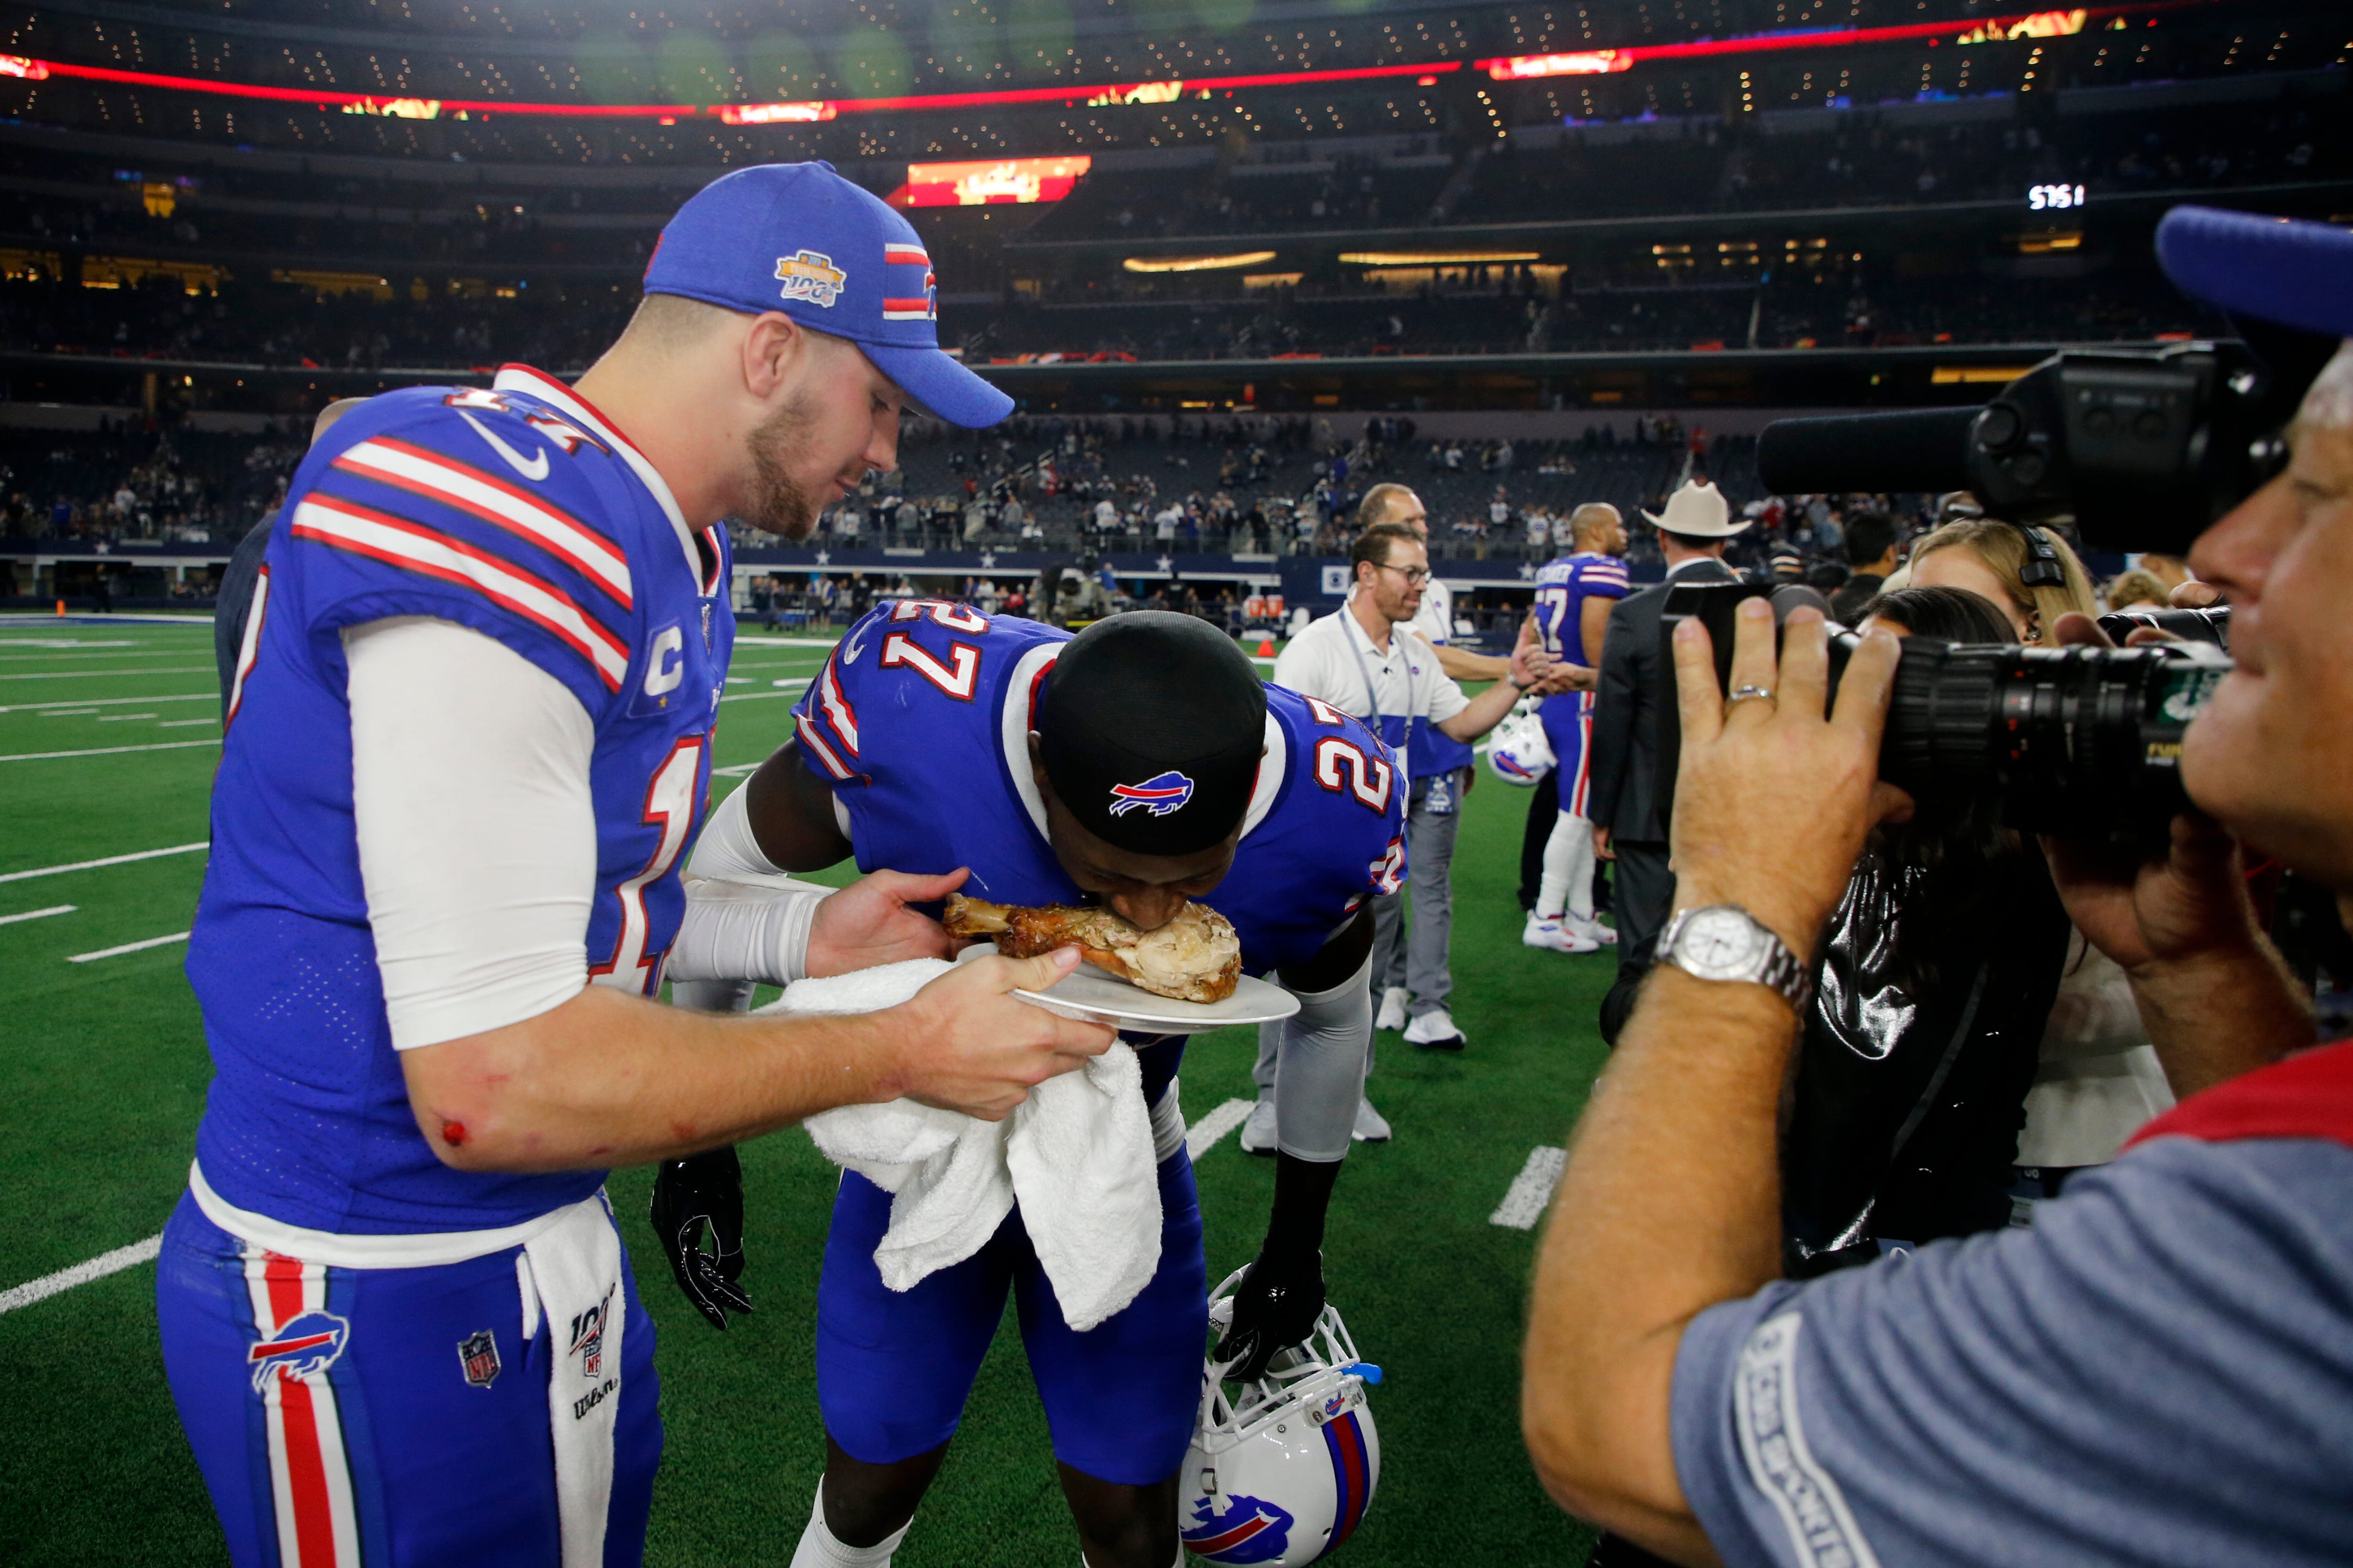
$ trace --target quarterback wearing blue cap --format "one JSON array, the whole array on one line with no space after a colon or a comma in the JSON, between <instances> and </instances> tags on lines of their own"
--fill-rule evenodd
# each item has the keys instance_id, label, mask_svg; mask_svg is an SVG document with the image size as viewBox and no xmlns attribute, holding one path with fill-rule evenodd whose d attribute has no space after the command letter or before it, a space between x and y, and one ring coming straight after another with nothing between
<instances>
[{"instance_id":1,"label":"quarterback wearing blue cap","mask_svg":"<svg viewBox=\"0 0 2353 1568\"><path fill-rule=\"evenodd\" d=\"M934 281L918 237L894 211L819 164L740 170L692 198L667 228L629 329L575 387L512 365L486 387L413 386L354 406L315 443L273 524L231 679L206 882L186 962L216 1066L185 1194L164 1233L156 1296L170 1385L237 1564L605 1564L638 1563L660 1442L651 1331L602 1190L605 1170L726 1145L832 1106L915 1094L994 1119L1112 1039L1008 996L1068 973L1076 952L965 966L890 1014L812 1021L717 1019L654 1005L666 973L690 978L716 942L754 942L777 981L946 951L939 927L908 909L963 879L880 873L838 893L786 892L722 913L691 899L679 874L705 817L712 734L732 647L730 518L795 538L867 470L892 468L903 409L985 426L1010 404L936 349Z\"/></svg>"}]
</instances>

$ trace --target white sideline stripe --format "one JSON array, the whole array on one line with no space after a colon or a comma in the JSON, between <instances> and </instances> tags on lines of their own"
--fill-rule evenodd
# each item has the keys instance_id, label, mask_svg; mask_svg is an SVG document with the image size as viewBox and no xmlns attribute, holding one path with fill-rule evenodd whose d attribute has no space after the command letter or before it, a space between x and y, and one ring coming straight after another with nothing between
<instances>
[{"instance_id":1,"label":"white sideline stripe","mask_svg":"<svg viewBox=\"0 0 2353 1568\"><path fill-rule=\"evenodd\" d=\"M94 647L133 647L139 645L131 640L87 641L76 638L55 638L9 637L0 639L0 647L32 647L53 650Z\"/></svg>"},{"instance_id":2,"label":"white sideline stripe","mask_svg":"<svg viewBox=\"0 0 2353 1568\"><path fill-rule=\"evenodd\" d=\"M40 712L38 716L45 717L75 716L94 716L98 710L93 707L76 707L78 708L47 709Z\"/></svg>"},{"instance_id":3,"label":"white sideline stripe","mask_svg":"<svg viewBox=\"0 0 2353 1568\"><path fill-rule=\"evenodd\" d=\"M219 745L223 742L218 739L198 740L28 753L0 755L0 763L21 761L58 759Z\"/></svg>"},{"instance_id":4,"label":"white sideline stripe","mask_svg":"<svg viewBox=\"0 0 2353 1568\"><path fill-rule=\"evenodd\" d=\"M1185 1145L1189 1159L1197 1161L1248 1119L1255 1102L1237 1098L1225 1100L1188 1128L1185 1136Z\"/></svg>"},{"instance_id":5,"label":"white sideline stripe","mask_svg":"<svg viewBox=\"0 0 2353 1568\"><path fill-rule=\"evenodd\" d=\"M0 674L0 680L27 680L32 679L157 675L174 675L186 673L217 673L213 666L128 670L111 669L79 671L12 672Z\"/></svg>"},{"instance_id":6,"label":"white sideline stripe","mask_svg":"<svg viewBox=\"0 0 2353 1568\"><path fill-rule=\"evenodd\" d=\"M141 720L153 720L159 717L157 713L150 711L126 714L100 716L97 721L101 722L117 721L130 721Z\"/></svg>"},{"instance_id":7,"label":"white sideline stripe","mask_svg":"<svg viewBox=\"0 0 2353 1568\"><path fill-rule=\"evenodd\" d=\"M104 706L118 706L191 700L215 700L218 695L216 691L187 694L175 694L133 698L65 700L0 705L0 713L26 710L90 710Z\"/></svg>"},{"instance_id":8,"label":"white sideline stripe","mask_svg":"<svg viewBox=\"0 0 2353 1568\"><path fill-rule=\"evenodd\" d=\"M155 1259L160 1255L161 1234L117 1248L89 1260L0 1292L0 1315L36 1303L75 1287Z\"/></svg>"},{"instance_id":9,"label":"white sideline stripe","mask_svg":"<svg viewBox=\"0 0 2353 1568\"><path fill-rule=\"evenodd\" d=\"M816 676L812 675L795 679L783 679L772 680L769 685L776 689L795 690L804 689L816 679Z\"/></svg>"},{"instance_id":10,"label":"white sideline stripe","mask_svg":"<svg viewBox=\"0 0 2353 1568\"><path fill-rule=\"evenodd\" d=\"M733 639L736 647L831 648L837 646L837 639L799 638L753 635L739 635Z\"/></svg>"},{"instance_id":11,"label":"white sideline stripe","mask_svg":"<svg viewBox=\"0 0 2353 1568\"><path fill-rule=\"evenodd\" d=\"M218 720L207 717L204 718L162 721L155 727L162 728L185 727L202 725L216 725L220 723Z\"/></svg>"},{"instance_id":12,"label":"white sideline stripe","mask_svg":"<svg viewBox=\"0 0 2353 1568\"><path fill-rule=\"evenodd\" d=\"M26 921L74 911L78 907L68 904L0 916L0 925Z\"/></svg>"},{"instance_id":13,"label":"white sideline stripe","mask_svg":"<svg viewBox=\"0 0 2353 1568\"><path fill-rule=\"evenodd\" d=\"M68 962L80 963L186 941L192 935L188 931L140 941L84 953L68 956Z\"/></svg>"},{"instance_id":14,"label":"white sideline stripe","mask_svg":"<svg viewBox=\"0 0 2353 1568\"><path fill-rule=\"evenodd\" d=\"M0 874L0 883L5 883L205 850L208 848L208 840L184 845Z\"/></svg>"},{"instance_id":15,"label":"white sideline stripe","mask_svg":"<svg viewBox=\"0 0 2353 1568\"><path fill-rule=\"evenodd\" d=\"M720 700L724 702L795 697L799 689L806 686L806 682L795 683L795 689L727 694Z\"/></svg>"},{"instance_id":16,"label":"white sideline stripe","mask_svg":"<svg viewBox=\"0 0 2353 1568\"><path fill-rule=\"evenodd\" d=\"M1490 1216L1490 1224L1522 1230L1531 1230L1543 1215L1565 1169L1566 1151L1564 1147L1538 1146L1532 1152L1496 1210Z\"/></svg>"}]
</instances>

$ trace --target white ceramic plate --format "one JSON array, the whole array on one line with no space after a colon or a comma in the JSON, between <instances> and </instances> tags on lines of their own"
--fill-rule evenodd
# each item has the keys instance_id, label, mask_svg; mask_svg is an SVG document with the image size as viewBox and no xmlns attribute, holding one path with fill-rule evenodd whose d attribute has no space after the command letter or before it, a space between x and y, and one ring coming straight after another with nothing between
<instances>
[{"instance_id":1,"label":"white ceramic plate","mask_svg":"<svg viewBox=\"0 0 2353 1568\"><path fill-rule=\"evenodd\" d=\"M1237 1025L1249 1025L1285 1018L1298 1011L1298 999L1281 986L1244 974L1232 996L1210 1005L1158 996L1082 962L1071 974L1046 991L1017 990L1014 994L1060 1016L1113 1025L1122 1029L1168 1035L1198 1033ZM995 954L995 944L981 942L965 949L956 962Z\"/></svg>"}]
</instances>

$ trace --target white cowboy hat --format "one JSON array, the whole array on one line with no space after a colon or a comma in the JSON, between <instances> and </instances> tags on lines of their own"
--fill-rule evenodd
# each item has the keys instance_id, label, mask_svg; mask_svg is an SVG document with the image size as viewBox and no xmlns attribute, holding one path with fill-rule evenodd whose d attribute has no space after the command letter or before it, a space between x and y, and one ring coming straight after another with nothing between
<instances>
[{"instance_id":1,"label":"white cowboy hat","mask_svg":"<svg viewBox=\"0 0 2353 1568\"><path fill-rule=\"evenodd\" d=\"M1662 531L1687 537L1708 538L1728 537L1747 530L1754 519L1732 521L1728 501L1713 483L1686 482L1670 497L1662 515L1643 511L1643 516Z\"/></svg>"}]
</instances>

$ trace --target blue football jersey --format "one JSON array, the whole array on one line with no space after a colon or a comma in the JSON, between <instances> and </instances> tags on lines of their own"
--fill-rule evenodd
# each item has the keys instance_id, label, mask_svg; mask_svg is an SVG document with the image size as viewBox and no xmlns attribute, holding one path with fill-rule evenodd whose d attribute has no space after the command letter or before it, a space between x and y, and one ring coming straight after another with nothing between
<instances>
[{"instance_id":1,"label":"blue football jersey","mask_svg":"<svg viewBox=\"0 0 2353 1568\"><path fill-rule=\"evenodd\" d=\"M540 373L509 366L490 390L417 387L374 397L337 423L299 468L271 536L238 661L212 807L212 850L186 963L216 1068L196 1145L206 1180L228 1203L295 1225L333 1232L387 1233L484 1228L523 1221L596 1191L601 1173L465 1174L440 1164L415 1125L385 1013L357 850L343 628L397 616L436 616L491 637L562 681L592 717L597 873L586 957L595 980L652 996L685 908L677 871L706 805L712 731L732 646L729 544L723 526L691 531L652 466L586 404Z\"/></svg>"},{"instance_id":2,"label":"blue football jersey","mask_svg":"<svg viewBox=\"0 0 2353 1568\"><path fill-rule=\"evenodd\" d=\"M1538 569L1533 605L1545 650L1555 659L1590 668L1598 663L1598 650L1583 647L1581 616L1585 602L1592 597L1625 598L1630 586L1622 559L1599 552L1582 552L1556 558Z\"/></svg>"},{"instance_id":3,"label":"blue football jersey","mask_svg":"<svg viewBox=\"0 0 2353 1568\"><path fill-rule=\"evenodd\" d=\"M967 893L999 902L1028 906L1089 902L1054 858L1026 742L1039 689L1071 634L1016 616L992 617L947 602L913 600L880 606L850 628L795 710L796 729L810 769L834 784L860 869L930 874L970 867ZM1393 753L1357 720L1327 704L1269 685L1265 752L1232 868L1205 902L1234 924L1247 973L1260 973L1308 960L1342 929L1368 896L1395 890L1405 876L1403 774ZM1145 1052L1145 1097L1155 1100L1176 1068L1176 1050Z\"/></svg>"}]
</instances>

